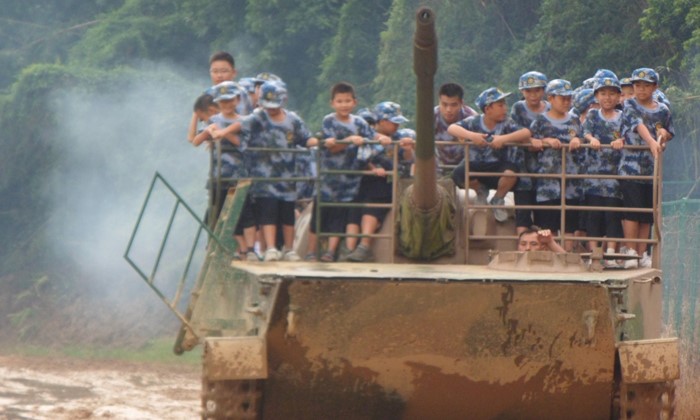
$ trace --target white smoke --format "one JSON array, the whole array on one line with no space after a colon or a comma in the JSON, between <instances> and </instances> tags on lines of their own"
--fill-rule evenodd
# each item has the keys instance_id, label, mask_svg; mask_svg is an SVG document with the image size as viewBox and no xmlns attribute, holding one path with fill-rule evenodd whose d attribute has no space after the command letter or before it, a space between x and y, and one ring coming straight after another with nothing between
<instances>
[{"instance_id":1,"label":"white smoke","mask_svg":"<svg viewBox=\"0 0 700 420\"><path fill-rule=\"evenodd\" d=\"M132 73L135 77L112 83L120 86L106 85L100 93L86 93L87 89L67 89L54 98L57 120L55 146L60 157L50 181L51 192L48 198L52 211L47 236L54 241L57 253L69 259L81 269L84 289L96 297L107 298L117 307L135 297L150 294L155 297L123 257L128 241L154 173L159 171L191 206L200 217L204 215L206 204L205 186L209 155L204 148L195 149L185 138L195 98L208 86L205 70L202 79L179 77L176 70L162 65L150 65ZM173 198L161 185L155 192L131 254L149 276L174 203ZM181 206L156 279L159 286L170 289L164 285L178 280L189 252L196 225ZM196 264L191 267L195 275L198 268Z\"/></svg>"}]
</instances>

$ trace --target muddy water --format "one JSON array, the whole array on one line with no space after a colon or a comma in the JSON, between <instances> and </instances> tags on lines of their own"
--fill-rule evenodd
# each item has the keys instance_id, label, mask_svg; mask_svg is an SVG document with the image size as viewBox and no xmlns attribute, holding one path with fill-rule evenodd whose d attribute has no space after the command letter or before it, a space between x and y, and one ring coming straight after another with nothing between
<instances>
[{"instance_id":1,"label":"muddy water","mask_svg":"<svg viewBox=\"0 0 700 420\"><path fill-rule=\"evenodd\" d=\"M122 419L191 419L199 417L200 395L200 375L199 366L185 367L106 361L78 361L70 359L0 357L0 420L13 419L87 419L107 418Z\"/></svg>"}]
</instances>

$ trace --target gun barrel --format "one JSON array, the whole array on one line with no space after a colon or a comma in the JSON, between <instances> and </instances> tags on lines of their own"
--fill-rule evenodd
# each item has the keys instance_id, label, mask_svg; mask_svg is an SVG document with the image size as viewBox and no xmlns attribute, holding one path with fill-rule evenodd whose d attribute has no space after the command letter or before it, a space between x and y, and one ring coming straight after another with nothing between
<instances>
[{"instance_id":1,"label":"gun barrel","mask_svg":"<svg viewBox=\"0 0 700 420\"><path fill-rule=\"evenodd\" d=\"M415 165L415 179L413 191L413 200L417 207L423 209L433 208L438 199L436 191L436 172L434 134L434 107L433 103L434 93L434 76L437 70L437 38L435 30L435 14L431 8L423 7L416 12L416 29L414 37L414 71L417 83L416 110L416 142Z\"/></svg>"}]
</instances>

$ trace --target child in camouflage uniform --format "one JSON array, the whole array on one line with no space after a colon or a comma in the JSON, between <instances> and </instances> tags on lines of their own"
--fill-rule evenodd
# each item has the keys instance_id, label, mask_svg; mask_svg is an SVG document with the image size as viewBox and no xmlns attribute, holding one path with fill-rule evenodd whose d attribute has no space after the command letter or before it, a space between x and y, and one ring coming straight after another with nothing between
<instances>
[{"instance_id":1,"label":"child in camouflage uniform","mask_svg":"<svg viewBox=\"0 0 700 420\"><path fill-rule=\"evenodd\" d=\"M325 116L322 123L322 143L320 147L322 169L330 170L358 170L365 169L369 161L370 153L360 153L367 150L363 144L365 139L375 139L375 132L364 119L351 113L357 104L353 86L343 81L331 87L331 107L336 111ZM335 174L322 177L320 189L322 202L345 203L353 201L359 188L360 175ZM330 233L342 233L346 230L348 209L341 207L322 207L320 213L321 232ZM316 234L317 216L318 212L314 209L310 224L309 247L305 260L315 260L318 240ZM321 257L322 262L333 262L340 242L340 236L330 236L327 250ZM351 140L352 144L338 144L337 140Z\"/></svg>"},{"instance_id":2,"label":"child in camouflage uniform","mask_svg":"<svg viewBox=\"0 0 700 420\"><path fill-rule=\"evenodd\" d=\"M634 91L634 97L627 100L624 105L622 131L626 146L648 146L650 150L635 150L623 149L619 165L619 176L651 176L654 172L655 161L660 155L665 144L673 138L674 134L671 112L665 104L656 101L653 96L658 84L658 74L651 68L640 68L633 71L631 79ZM624 207L635 208L653 208L653 181L633 180L620 180ZM623 230L625 239L648 239L653 221L653 213L625 212L622 217ZM643 254L647 247L645 243L626 242L625 253L631 256L638 256ZM635 258L625 261L625 268L635 268L638 262ZM644 266L651 266L651 261L647 253L640 263Z\"/></svg>"},{"instance_id":3,"label":"child in camouflage uniform","mask_svg":"<svg viewBox=\"0 0 700 420\"><path fill-rule=\"evenodd\" d=\"M596 80L594 87L594 93L600 108L589 110L583 126L584 137L591 146L588 150L587 167L587 173L593 175L617 175L619 162L624 141L621 136L622 128L622 111L617 108L621 91L619 82L616 77L604 77ZM584 181L585 201L586 206L609 207L622 207L622 198L617 179L595 179L589 178ZM617 212L596 210L587 213L587 234L592 237L622 238L621 213ZM617 240L608 240L606 253L616 253ZM614 268L618 266L614 260L604 260L604 265ZM598 246L597 240L589 243L591 249ZM601 148L600 145L609 145L613 148Z\"/></svg>"},{"instance_id":4,"label":"child in camouflage uniform","mask_svg":"<svg viewBox=\"0 0 700 420\"><path fill-rule=\"evenodd\" d=\"M488 193L488 189L495 189L496 193L490 201L491 205L501 206L505 204L504 196L517 184L518 180L514 175L518 172L517 166L507 160L503 146L509 142L527 142L530 137L529 129L518 126L509 116L505 99L511 94L502 92L496 88L492 87L482 92L476 99L476 104L483 114L470 117L450 126L447 132L458 138L471 140L473 143L469 149L469 158L470 172L492 172L498 175L490 176L470 177L470 187L477 191L477 196L480 203L485 203ZM452 178L457 186L464 189L465 175L465 160L463 159L452 174ZM497 208L493 210L496 221L503 222L507 220L508 214L504 208Z\"/></svg>"},{"instance_id":5,"label":"child in camouflage uniform","mask_svg":"<svg viewBox=\"0 0 700 420\"><path fill-rule=\"evenodd\" d=\"M287 91L284 85L278 82L266 82L261 86L259 102L261 107L243 120L241 132L245 143L248 147L276 148L281 150L312 145L315 141L301 118L294 113L283 108L287 98ZM252 185L249 194L253 200L253 208L267 247L262 257L266 261L274 261L282 259L290 261L300 260L299 256L292 250L294 235L296 190L294 182L275 181L277 182L257 182ZM295 177L295 153L273 152L255 152L249 151L245 157L250 177L262 178ZM278 223L282 225L284 246L281 252L275 247Z\"/></svg>"},{"instance_id":6,"label":"child in camouflage uniform","mask_svg":"<svg viewBox=\"0 0 700 420\"><path fill-rule=\"evenodd\" d=\"M411 166L414 159L415 133L412 129L398 129L401 124L409 121L401 113L400 104L387 101L374 106L374 115L377 121L375 128L378 134L388 137L391 141L380 145L376 145L370 159L370 167L376 175L367 175L362 177L357 197L355 201L363 203L391 203L393 190L392 185L396 180L387 177L387 173L393 171L394 154L398 152L398 173L401 178L410 177ZM385 208L352 208L349 213L347 233L361 233L367 235L374 234L381 226L389 210ZM346 259L355 262L365 262L373 259L371 249L372 237L363 237L357 246L357 237L348 237L346 241L347 247L350 252Z\"/></svg>"},{"instance_id":7,"label":"child in camouflage uniform","mask_svg":"<svg viewBox=\"0 0 700 420\"><path fill-rule=\"evenodd\" d=\"M436 145L436 152L437 164L442 165L457 166L464 158L464 144L457 144L457 139L447 132L448 127L452 124L463 120L471 116L477 115L476 111L464 104L463 97L464 92L461 85L454 83L447 83L440 86L438 94L439 104L434 108L435 120L435 141L455 142L456 145ZM452 171L444 168L438 171L442 174L447 174Z\"/></svg>"},{"instance_id":8,"label":"child in camouflage uniform","mask_svg":"<svg viewBox=\"0 0 700 420\"><path fill-rule=\"evenodd\" d=\"M524 99L514 103L511 109L511 119L520 126L529 129L536 116L546 112L549 108L549 103L544 100L544 89L547 83L547 79L545 75L535 70L522 74L519 80L519 89ZM542 151L542 143L540 139L530 138L532 146L528 149L521 147L509 147L508 152L508 160L516 165L519 173L535 173L537 169L537 151ZM535 192L533 180L529 177L520 177L514 189L514 200L516 205L535 205ZM522 209L515 209L516 233L519 235L533 225L532 210Z\"/></svg>"},{"instance_id":9,"label":"child in camouflage uniform","mask_svg":"<svg viewBox=\"0 0 700 420\"><path fill-rule=\"evenodd\" d=\"M539 155L539 164L537 173L544 174L560 175L562 168L561 145L569 145L569 150L566 156L566 169L568 174L579 174L579 163L585 155L579 148L581 144L581 125L579 119L570 112L572 101L573 91L570 82L562 79L554 79L548 83L545 90L550 106L550 110L536 117L530 128L533 137L541 139L546 147ZM553 178L538 178L536 189L536 200L538 205L561 205L561 180ZM561 210L535 210L535 223L544 228L556 232L560 231L561 219ZM579 205L583 195L581 183L574 180L567 180L565 192L566 203L572 205ZM573 234L578 226L579 216L577 211L567 211L566 216L566 223L565 232ZM574 243L567 243L566 249L571 251Z\"/></svg>"}]
</instances>

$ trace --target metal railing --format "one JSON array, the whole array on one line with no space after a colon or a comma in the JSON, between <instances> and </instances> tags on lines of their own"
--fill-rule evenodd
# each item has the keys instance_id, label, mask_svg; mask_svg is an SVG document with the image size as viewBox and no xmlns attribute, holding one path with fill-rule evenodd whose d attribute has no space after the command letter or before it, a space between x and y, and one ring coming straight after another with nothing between
<instances>
[{"instance_id":1,"label":"metal railing","mask_svg":"<svg viewBox=\"0 0 700 420\"><path fill-rule=\"evenodd\" d=\"M560 191L560 204L556 206L548 205L493 205L471 204L467 195L465 202L466 250L465 260L469 258L469 240L481 240L518 239L518 235L473 235L469 233L470 219L470 209L479 210L498 208L520 210L560 210L560 235L555 237L563 246L565 241L608 241L634 243L644 243L654 245L652 259L654 268L659 266L661 233L660 233L662 185L662 155L654 161L653 176L623 176L615 174L577 174L567 173L567 155L570 147L564 143L561 147L561 172L557 174L545 174L522 172L506 175L502 172L469 172L469 154L470 142L464 142L465 168L465 191L469 189L470 179L477 177L497 177L506 176L551 179L561 180ZM653 194L652 203L652 208L608 207L603 206L573 205L566 203L566 181L576 179L608 179L642 181L651 181ZM581 211L585 212L600 211L652 213L654 219L653 228L650 239L638 239L619 237L604 237L576 236L566 235L566 217L567 211ZM622 149L649 151L649 146L626 146ZM448 145L454 146L455 142L441 141L435 143L438 147ZM530 147L531 144L508 144L504 147ZM593 148L587 144L582 144L579 149ZM601 145L600 148L613 148L609 145Z\"/></svg>"}]
</instances>

